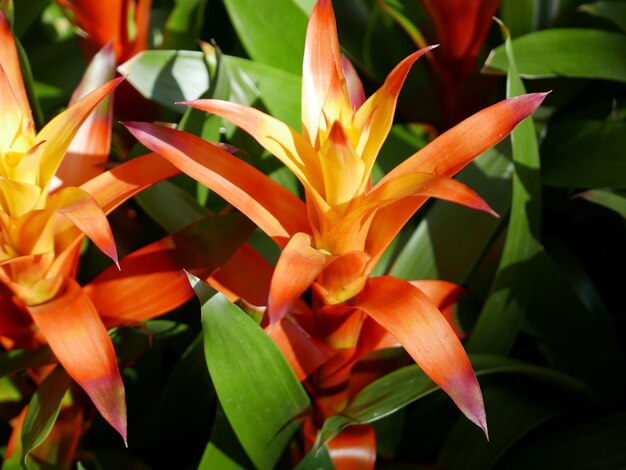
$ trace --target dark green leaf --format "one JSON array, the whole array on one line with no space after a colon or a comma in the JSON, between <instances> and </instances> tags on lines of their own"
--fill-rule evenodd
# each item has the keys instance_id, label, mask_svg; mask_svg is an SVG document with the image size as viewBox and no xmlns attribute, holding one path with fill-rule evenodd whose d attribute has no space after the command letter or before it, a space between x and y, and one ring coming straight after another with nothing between
<instances>
[{"instance_id":1,"label":"dark green leaf","mask_svg":"<svg viewBox=\"0 0 626 470\"><path fill-rule=\"evenodd\" d=\"M14 350L6 352L0 352L0 376L3 376L30 368L38 367L56 362L56 359L49 347L45 346L32 350Z\"/></svg>"},{"instance_id":2,"label":"dark green leaf","mask_svg":"<svg viewBox=\"0 0 626 470\"><path fill-rule=\"evenodd\" d=\"M522 324L525 306L533 288L533 275L530 261L543 250L539 242L541 210L541 187L540 164L537 140L533 118L529 117L518 125L513 131L511 135L514 169L511 210L505 245L496 276L494 288L483 308L467 345L467 351L497 354L507 354L513 345ZM517 55L515 57L508 32L504 29L505 35L505 44L510 66L508 71L507 90L507 97L522 95L526 91L517 71Z\"/></svg>"},{"instance_id":3,"label":"dark green leaf","mask_svg":"<svg viewBox=\"0 0 626 470\"><path fill-rule=\"evenodd\" d=\"M537 7L535 0L503 0L498 16L507 26L510 30L511 36L515 38L533 32L536 28L535 20L536 16L535 11Z\"/></svg>"},{"instance_id":4,"label":"dark green leaf","mask_svg":"<svg viewBox=\"0 0 626 470\"><path fill-rule=\"evenodd\" d=\"M531 78L553 77L558 76L612 80L626 82L626 35L597 30L572 28L570 29L548 29L525 35L512 41L515 57L520 75ZM504 46L500 46L493 51L486 63L487 70L506 71L509 63Z\"/></svg>"},{"instance_id":5,"label":"dark green leaf","mask_svg":"<svg viewBox=\"0 0 626 470\"><path fill-rule=\"evenodd\" d=\"M61 366L57 366L44 380L39 386L31 399L23 422L21 438L22 442L22 462L24 466L28 467L28 456L31 451L42 443L48 435L58 416L63 398L69 387L71 380L65 371Z\"/></svg>"},{"instance_id":6,"label":"dark green leaf","mask_svg":"<svg viewBox=\"0 0 626 470\"><path fill-rule=\"evenodd\" d=\"M191 49L195 48L202 28L207 0L176 0L175 5L170 14L166 22L163 32L163 42L160 47L162 49L181 50L179 49Z\"/></svg>"},{"instance_id":7,"label":"dark green leaf","mask_svg":"<svg viewBox=\"0 0 626 470\"><path fill-rule=\"evenodd\" d=\"M307 22L307 15L294 0L275 0L269 1L247 0L225 0L224 2L232 22L250 57L256 61L264 63L295 74L301 74L305 34Z\"/></svg>"},{"instance_id":8,"label":"dark green leaf","mask_svg":"<svg viewBox=\"0 0 626 470\"><path fill-rule=\"evenodd\" d=\"M295 468L295 470L332 470L335 468L331 460L326 446L322 446L320 449L312 449Z\"/></svg>"},{"instance_id":9,"label":"dark green leaf","mask_svg":"<svg viewBox=\"0 0 626 470\"><path fill-rule=\"evenodd\" d=\"M610 120L567 120L549 124L547 134L542 146L542 178L544 183L552 186L574 188L601 188L605 187L626 188L626 122L618 122Z\"/></svg>"},{"instance_id":10,"label":"dark green leaf","mask_svg":"<svg viewBox=\"0 0 626 470\"><path fill-rule=\"evenodd\" d=\"M626 219L626 195L621 194L610 190L603 190L599 189L597 190L592 190L576 195L579 197L612 210L616 212Z\"/></svg>"},{"instance_id":11,"label":"dark green leaf","mask_svg":"<svg viewBox=\"0 0 626 470\"><path fill-rule=\"evenodd\" d=\"M626 31L626 3L622 1L598 1L591 3L579 6L580 10L590 14L607 20L612 22L618 26L623 30Z\"/></svg>"},{"instance_id":12,"label":"dark green leaf","mask_svg":"<svg viewBox=\"0 0 626 470\"><path fill-rule=\"evenodd\" d=\"M250 318L221 294L210 296L210 288L191 275L190 280L202 304L202 319L206 362L218 397L226 415L238 438L251 460L261 469L272 468L282 453L286 444L297 427L297 419L310 405L307 395L280 351L262 329Z\"/></svg>"}]
</instances>

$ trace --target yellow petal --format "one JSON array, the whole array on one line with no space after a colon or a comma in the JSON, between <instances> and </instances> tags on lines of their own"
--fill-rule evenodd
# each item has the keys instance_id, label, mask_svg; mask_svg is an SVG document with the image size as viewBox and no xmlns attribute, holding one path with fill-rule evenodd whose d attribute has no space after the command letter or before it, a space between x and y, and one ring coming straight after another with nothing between
<instances>
[{"instance_id":1,"label":"yellow petal","mask_svg":"<svg viewBox=\"0 0 626 470\"><path fill-rule=\"evenodd\" d=\"M6 179L0 179L0 206L2 210L8 213L11 217L18 218L34 208L40 196L41 190L38 185L32 184L22 183Z\"/></svg>"}]
</instances>

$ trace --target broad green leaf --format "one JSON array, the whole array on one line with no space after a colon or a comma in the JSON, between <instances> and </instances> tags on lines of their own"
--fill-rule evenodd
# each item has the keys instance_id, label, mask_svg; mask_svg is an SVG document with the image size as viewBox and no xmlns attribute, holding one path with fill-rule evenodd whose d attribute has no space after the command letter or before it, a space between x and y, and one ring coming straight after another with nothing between
<instances>
[{"instance_id":1,"label":"broad green leaf","mask_svg":"<svg viewBox=\"0 0 626 470\"><path fill-rule=\"evenodd\" d=\"M425 216L397 256L389 271L391 275L409 280L418 279L443 279L461 284L465 282L493 238L509 209L511 191L509 182L512 170L511 162L499 151L500 147L489 150L480 156L459 174L458 179L470 187L477 189L480 194L500 215L500 219L443 201L434 201Z\"/></svg>"},{"instance_id":2,"label":"broad green leaf","mask_svg":"<svg viewBox=\"0 0 626 470\"><path fill-rule=\"evenodd\" d=\"M318 444L322 445L337 435L347 426L355 424L364 424L374 422L439 389L417 365L410 365L397 370L372 383L359 392L346 409L338 415L330 417L324 422ZM569 376L558 371L528 364L499 356L481 355L470 355L470 360L477 376L497 374L511 374L528 377L537 381L566 390L570 393L583 399L592 401L596 398L587 388L585 384Z\"/></svg>"},{"instance_id":3,"label":"broad green leaf","mask_svg":"<svg viewBox=\"0 0 626 470\"><path fill-rule=\"evenodd\" d=\"M48 435L59 414L63 398L69 387L71 380L63 368L59 365L49 374L39 386L29 403L22 427L21 441L22 443L22 462L25 467L28 467L28 457L30 452L42 443Z\"/></svg>"},{"instance_id":4,"label":"broad green leaf","mask_svg":"<svg viewBox=\"0 0 626 470\"><path fill-rule=\"evenodd\" d=\"M135 87L143 96L178 112L184 112L186 107L174 104L177 102L199 98L209 87L209 73L204 54L196 51L156 50L150 50L141 52L117 68L120 73L126 76L129 83Z\"/></svg>"},{"instance_id":5,"label":"broad green leaf","mask_svg":"<svg viewBox=\"0 0 626 470\"><path fill-rule=\"evenodd\" d=\"M579 8L580 10L590 14L607 20L614 23L623 30L626 31L626 3L622 1L606 1L602 0L582 5Z\"/></svg>"},{"instance_id":6,"label":"broad green leaf","mask_svg":"<svg viewBox=\"0 0 626 470\"><path fill-rule=\"evenodd\" d=\"M607 120L566 120L549 124L547 134L542 146L542 180L546 185L571 188L601 188L605 187L626 188L626 122Z\"/></svg>"},{"instance_id":7,"label":"broad green leaf","mask_svg":"<svg viewBox=\"0 0 626 470\"><path fill-rule=\"evenodd\" d=\"M180 50L181 49L194 49L197 45L197 41L202 29L204 18L204 14L207 0L176 0L175 5L170 14L163 30L163 41L160 47L162 49Z\"/></svg>"},{"instance_id":8,"label":"broad green leaf","mask_svg":"<svg viewBox=\"0 0 626 470\"><path fill-rule=\"evenodd\" d=\"M526 304L533 288L532 260L544 250L539 242L541 211L541 185L539 152L533 118L529 117L516 126L511 135L514 169L510 217L505 244L497 273L494 287L481 312L467 346L467 351L497 354L508 354L522 325ZM517 58L514 54L509 34L503 25L506 50L509 60L509 67L507 85L507 97L518 96L526 92L517 70Z\"/></svg>"},{"instance_id":9,"label":"broad green leaf","mask_svg":"<svg viewBox=\"0 0 626 470\"><path fill-rule=\"evenodd\" d=\"M612 470L626 467L626 447L624 441L626 434L626 413L621 413L611 415L586 424L578 425L569 429L554 432L541 438L519 446L502 460L496 468L511 470L519 470L533 468L561 468L571 470Z\"/></svg>"},{"instance_id":10,"label":"broad green leaf","mask_svg":"<svg viewBox=\"0 0 626 470\"><path fill-rule=\"evenodd\" d=\"M331 460L326 446L322 446L319 450L315 448L311 450L295 468L295 470L334 470L334 466Z\"/></svg>"},{"instance_id":11,"label":"broad green leaf","mask_svg":"<svg viewBox=\"0 0 626 470\"><path fill-rule=\"evenodd\" d=\"M521 76L529 78L539 78L563 76L568 77L612 80L626 82L626 35L598 30L570 28L572 29L548 29L528 34L514 40L513 47L518 70ZM504 47L500 46L493 50L486 63L487 70L506 71L509 63Z\"/></svg>"},{"instance_id":12,"label":"broad green leaf","mask_svg":"<svg viewBox=\"0 0 626 470\"><path fill-rule=\"evenodd\" d=\"M626 195L614 192L615 191L598 189L584 192L577 195L579 197L612 210L616 212L626 219Z\"/></svg>"},{"instance_id":13,"label":"broad green leaf","mask_svg":"<svg viewBox=\"0 0 626 470\"><path fill-rule=\"evenodd\" d=\"M307 15L294 0L225 0L224 3L236 31L250 57L254 60L296 74L301 74L305 34L307 22Z\"/></svg>"},{"instance_id":14,"label":"broad green leaf","mask_svg":"<svg viewBox=\"0 0 626 470\"><path fill-rule=\"evenodd\" d=\"M536 11L538 7L536 0L503 0L498 16L508 27L513 37L518 37L530 33L536 29Z\"/></svg>"},{"instance_id":15,"label":"broad green leaf","mask_svg":"<svg viewBox=\"0 0 626 470\"><path fill-rule=\"evenodd\" d=\"M437 461L443 468L450 470L485 470L490 469L500 456L536 427L549 420L563 413L562 408L542 394L531 391L519 390L512 387L495 386L491 385L483 389L483 396L489 419L490 437L489 441L485 440L483 435L477 433L460 418L454 426L439 453Z\"/></svg>"},{"instance_id":16,"label":"broad green leaf","mask_svg":"<svg viewBox=\"0 0 626 470\"><path fill-rule=\"evenodd\" d=\"M45 346L32 350L13 350L5 352L0 352L0 376L3 376L30 368L38 367L56 362L56 359L49 347Z\"/></svg>"},{"instance_id":17,"label":"broad green leaf","mask_svg":"<svg viewBox=\"0 0 626 470\"><path fill-rule=\"evenodd\" d=\"M202 304L202 321L206 362L220 403L238 439L252 461L260 469L271 469L284 450L286 444L297 427L297 419L310 405L307 395L280 351L268 336L253 320L221 294L211 295L211 289L198 279L190 275L190 281Z\"/></svg>"},{"instance_id":18,"label":"broad green leaf","mask_svg":"<svg viewBox=\"0 0 626 470\"><path fill-rule=\"evenodd\" d=\"M226 470L242 470L254 467L253 466L236 436L222 408L218 406L214 422L210 440L206 447L197 470L211 470L215 469Z\"/></svg>"}]
</instances>

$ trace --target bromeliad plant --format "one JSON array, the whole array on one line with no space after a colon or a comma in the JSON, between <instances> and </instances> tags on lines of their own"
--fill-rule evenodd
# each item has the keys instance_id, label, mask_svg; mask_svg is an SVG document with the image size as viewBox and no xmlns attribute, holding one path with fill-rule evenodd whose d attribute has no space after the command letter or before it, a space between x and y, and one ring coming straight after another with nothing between
<instances>
[{"instance_id":1,"label":"bromeliad plant","mask_svg":"<svg viewBox=\"0 0 626 470\"><path fill-rule=\"evenodd\" d=\"M382 87L366 101L349 86L342 62L331 1L319 0L312 13L307 30L302 82L302 134L254 108L217 100L196 100L185 104L223 117L246 131L293 172L304 188L304 202L251 166L198 137L158 125L134 122L125 125L141 143L168 159L181 170L212 189L245 214L282 248L269 288L265 321L267 333L275 340L300 380L304 381L316 406L308 427L319 428L325 418L343 411L351 397L350 381L354 365L369 352L400 343L423 370L454 400L461 411L487 433L487 423L480 388L458 337L432 298L442 299L453 290L448 283L416 281L412 283L389 276L370 277L375 265L400 229L429 197L441 198L493 214L490 208L473 190L450 178L468 163L507 136L515 126L539 106L546 94L531 94L505 100L470 117L410 157L374 184L371 177L376 157L390 129L400 89L413 63L433 47L424 48L407 57L390 73ZM349 427L330 444L331 449L341 446L342 438L365 451L353 459L371 462L375 451L372 428L354 434Z\"/></svg>"}]
</instances>

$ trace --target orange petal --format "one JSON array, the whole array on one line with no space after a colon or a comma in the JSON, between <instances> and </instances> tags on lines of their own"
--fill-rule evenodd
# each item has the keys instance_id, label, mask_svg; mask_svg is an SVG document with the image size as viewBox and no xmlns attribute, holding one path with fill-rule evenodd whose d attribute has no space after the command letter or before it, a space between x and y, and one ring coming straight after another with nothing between
<instances>
[{"instance_id":1,"label":"orange petal","mask_svg":"<svg viewBox=\"0 0 626 470\"><path fill-rule=\"evenodd\" d=\"M358 110L366 100L364 88L359 76L355 68L350 60L346 56L342 55L342 66L348 92L353 111Z\"/></svg>"},{"instance_id":2,"label":"orange petal","mask_svg":"<svg viewBox=\"0 0 626 470\"><path fill-rule=\"evenodd\" d=\"M345 470L372 470L375 468L376 456L376 438L373 426L369 424L350 426L341 431L341 433L327 443L329 454L335 468Z\"/></svg>"},{"instance_id":3,"label":"orange petal","mask_svg":"<svg viewBox=\"0 0 626 470\"><path fill-rule=\"evenodd\" d=\"M104 212L95 199L89 193L79 188L69 187L61 190L50 197L48 207L54 210L65 217L83 233L105 254L109 257L117 264L118 260L117 252L111 229ZM68 246L74 243L73 239L68 242Z\"/></svg>"},{"instance_id":4,"label":"orange petal","mask_svg":"<svg viewBox=\"0 0 626 470\"><path fill-rule=\"evenodd\" d=\"M154 153L150 153L133 159L118 166L84 183L81 188L95 198L106 215L130 198L144 189L160 181L167 179L180 173L178 169L162 157Z\"/></svg>"},{"instance_id":5,"label":"orange petal","mask_svg":"<svg viewBox=\"0 0 626 470\"><path fill-rule=\"evenodd\" d=\"M20 111L19 115L24 117L24 125L34 133L34 126L27 94L23 82L17 49L8 23L3 13L0 11L0 66L4 71L6 78L14 96L15 96L16 104ZM10 108L4 108L5 103L2 101L2 113L9 112ZM0 95L6 94L6 90L1 90ZM5 88L7 84L1 84L0 88Z\"/></svg>"},{"instance_id":6,"label":"orange petal","mask_svg":"<svg viewBox=\"0 0 626 470\"><path fill-rule=\"evenodd\" d=\"M120 77L101 86L81 99L50 121L37 135L37 142L46 142L41 162L40 175L40 187L46 189L59 166L71 142L81 125L98 104L106 98L124 78Z\"/></svg>"},{"instance_id":7,"label":"orange petal","mask_svg":"<svg viewBox=\"0 0 626 470\"><path fill-rule=\"evenodd\" d=\"M312 147L317 148L319 127L325 113L331 125L336 120L345 121L339 117L343 113L347 119L351 118L352 110L343 72L342 59L339 48L335 18L332 5L330 0L318 0L312 12L308 23L303 64L302 91L302 134L307 137Z\"/></svg>"},{"instance_id":8,"label":"orange petal","mask_svg":"<svg viewBox=\"0 0 626 470\"><path fill-rule=\"evenodd\" d=\"M395 111L397 100L403 84L413 64L424 54L437 46L430 46L421 49L407 57L390 72L381 88L372 95L356 112L354 120L355 126L360 130L361 134L357 148L357 152L365 162L367 179L362 183L364 187L367 183L376 158L391 128Z\"/></svg>"},{"instance_id":9,"label":"orange petal","mask_svg":"<svg viewBox=\"0 0 626 470\"><path fill-rule=\"evenodd\" d=\"M266 149L281 161L300 181L306 189L314 193L323 194L323 181L316 153L309 143L298 133L282 122L254 108L234 103L219 100L202 99L182 103L226 119L242 129L253 137Z\"/></svg>"},{"instance_id":10,"label":"orange petal","mask_svg":"<svg viewBox=\"0 0 626 470\"><path fill-rule=\"evenodd\" d=\"M111 142L112 114L112 106L111 95L102 101L82 125L72 141L58 170L55 175L62 181L64 186L77 186L105 171L102 164L108 160ZM110 43L97 53L93 58L74 93L70 102L72 104L87 94L115 76L115 58L112 44Z\"/></svg>"},{"instance_id":11,"label":"orange petal","mask_svg":"<svg viewBox=\"0 0 626 470\"><path fill-rule=\"evenodd\" d=\"M290 317L287 316L267 327L266 331L282 352L294 372L300 381L302 381L321 365L323 364L335 354L334 350L323 342L312 336L308 333Z\"/></svg>"},{"instance_id":12,"label":"orange petal","mask_svg":"<svg viewBox=\"0 0 626 470\"><path fill-rule=\"evenodd\" d=\"M213 190L242 212L280 245L284 245L292 233L309 231L305 204L286 189L256 169L218 147L196 136L179 131L147 123L126 123L125 125L137 139L147 147L162 155L178 167L182 171Z\"/></svg>"},{"instance_id":13,"label":"orange petal","mask_svg":"<svg viewBox=\"0 0 626 470\"><path fill-rule=\"evenodd\" d=\"M465 291L461 286L450 282L438 280L415 280L409 282L419 289L429 297L435 306L439 309L459 338L463 339L465 335L460 325L455 317L455 306L459 298Z\"/></svg>"},{"instance_id":14,"label":"orange petal","mask_svg":"<svg viewBox=\"0 0 626 470\"><path fill-rule=\"evenodd\" d=\"M317 276L332 259L331 255L320 252L311 246L311 236L304 233L296 233L284 248L278 261L271 281L268 308L269 322L273 323L284 317L288 312L290 307L312 284Z\"/></svg>"},{"instance_id":15,"label":"orange petal","mask_svg":"<svg viewBox=\"0 0 626 470\"><path fill-rule=\"evenodd\" d=\"M392 334L402 345L425 373L448 394L466 416L487 434L486 417L480 388L468 358L458 338L443 316L428 297L417 288L406 281L391 277L386 276L371 279L367 287L353 303L355 307L362 310Z\"/></svg>"},{"instance_id":16,"label":"orange petal","mask_svg":"<svg viewBox=\"0 0 626 470\"><path fill-rule=\"evenodd\" d=\"M76 282L70 279L66 291L61 297L43 304L27 307L34 321L41 330L52 350L69 375L83 388L101 414L120 434L126 443L127 426L124 388L117 365L113 345L93 303Z\"/></svg>"}]
</instances>

